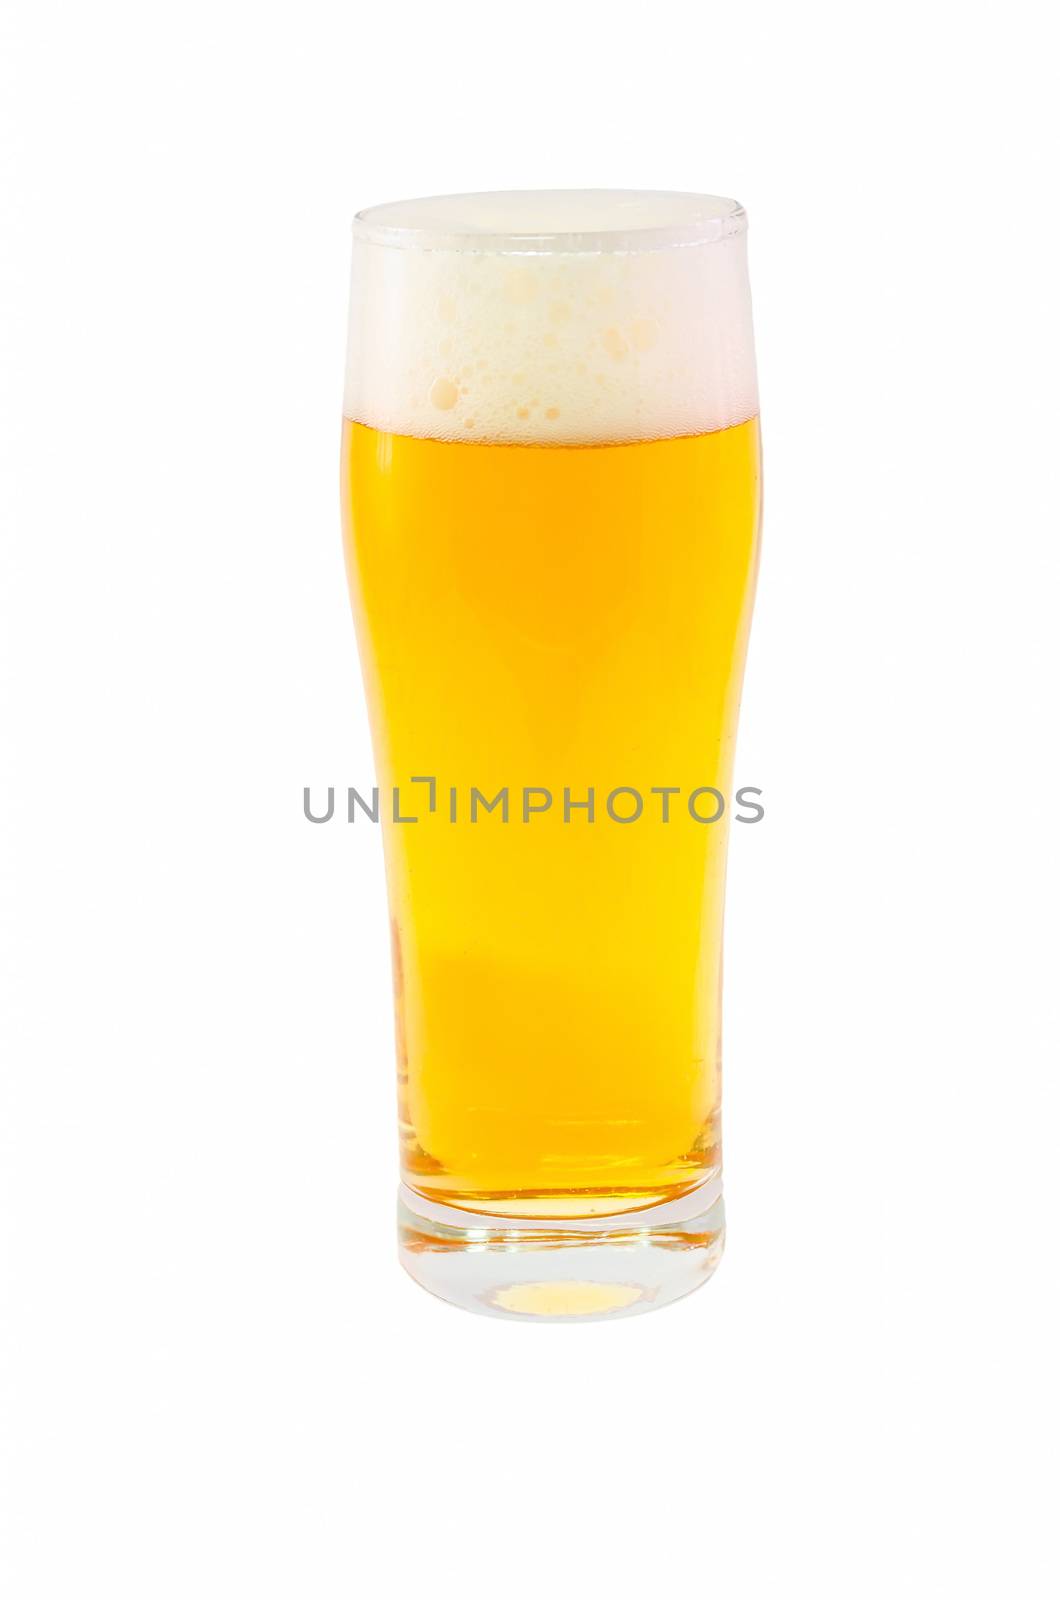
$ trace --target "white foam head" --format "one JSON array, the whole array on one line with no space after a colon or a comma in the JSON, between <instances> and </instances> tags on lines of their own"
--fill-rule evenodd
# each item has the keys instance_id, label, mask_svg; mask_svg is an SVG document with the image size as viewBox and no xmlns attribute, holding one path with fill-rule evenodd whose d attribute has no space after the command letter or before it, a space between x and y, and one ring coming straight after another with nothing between
<instances>
[{"instance_id":1,"label":"white foam head","mask_svg":"<svg viewBox=\"0 0 1060 1600\"><path fill-rule=\"evenodd\" d=\"M710 432L745 421L758 411L747 269L745 213L735 201L694 194L635 191L552 191L450 196L378 206L360 213L355 222L345 406L347 417L385 431L419 437L470 442L584 444L654 439Z\"/></svg>"}]
</instances>

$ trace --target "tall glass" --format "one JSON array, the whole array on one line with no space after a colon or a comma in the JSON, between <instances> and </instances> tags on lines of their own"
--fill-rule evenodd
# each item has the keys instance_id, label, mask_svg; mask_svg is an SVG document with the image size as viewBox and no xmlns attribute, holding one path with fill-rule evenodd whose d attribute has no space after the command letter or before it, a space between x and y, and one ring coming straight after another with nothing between
<instances>
[{"instance_id":1,"label":"tall glass","mask_svg":"<svg viewBox=\"0 0 1060 1600\"><path fill-rule=\"evenodd\" d=\"M459 1306L511 1317L582 1318L647 1311L692 1290L714 1270L723 1244L719 1115L722 919L734 743L756 568L759 518L759 435L743 209L733 201L692 194L569 191L456 196L373 207L355 220L342 469L347 565L374 744L391 917L402 1160L400 1258L418 1283Z\"/></svg>"}]
</instances>

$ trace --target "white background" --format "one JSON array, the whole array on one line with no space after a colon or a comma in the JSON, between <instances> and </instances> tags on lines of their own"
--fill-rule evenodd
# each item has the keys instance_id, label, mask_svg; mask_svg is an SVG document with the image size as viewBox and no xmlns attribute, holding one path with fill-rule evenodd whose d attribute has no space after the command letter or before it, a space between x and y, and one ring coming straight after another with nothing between
<instances>
[{"instance_id":1,"label":"white background","mask_svg":"<svg viewBox=\"0 0 1060 1600\"><path fill-rule=\"evenodd\" d=\"M226 1600L384 1595L1055 1596L1057 1277L1056 831L1057 265L1055 58L1032 4L575 4L59 4L22 0L2 6L0 330L4 770L2 1165L5 1600ZM578 185L676 187L735 194L748 206L766 451L766 542L736 776L766 790L764 825L734 830L727 937L726 1260L711 1286L659 1316L578 1327L515 1325L464 1316L417 1291L395 1265L392 1050L385 904L377 833L302 820L302 785L370 783L370 755L339 549L337 471L350 215L365 203L458 189Z\"/></svg>"}]
</instances>

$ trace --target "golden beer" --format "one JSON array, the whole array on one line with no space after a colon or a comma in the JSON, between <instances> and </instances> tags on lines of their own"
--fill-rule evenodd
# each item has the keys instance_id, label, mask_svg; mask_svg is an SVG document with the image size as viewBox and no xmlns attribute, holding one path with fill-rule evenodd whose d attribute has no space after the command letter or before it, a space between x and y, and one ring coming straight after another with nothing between
<instances>
[{"instance_id":1,"label":"golden beer","mask_svg":"<svg viewBox=\"0 0 1060 1600\"><path fill-rule=\"evenodd\" d=\"M389 351L374 323L360 338L341 446L346 557L376 755L391 915L403 1178L413 1215L404 1226L406 1265L439 1294L503 1314L594 1315L672 1299L671 1287L615 1263L641 1225L685 1207L655 1245L699 1254L704 1276L720 1247L720 1226L690 1226L688 1201L720 1174L721 975L724 884L738 706L757 561L760 444L744 345L706 328L696 368L665 335L673 300L701 281L687 258L671 266L657 228L633 226L634 249L569 247L472 249L460 232L421 246L418 221L396 242L385 224L364 243L358 293L409 300ZM422 1258L447 1260L485 1238L496 1268L473 1291L430 1280ZM742 316L742 261L711 267L723 314ZM699 253L718 252L743 233L721 229L712 210ZM692 399L685 411L660 402L654 425L647 402L683 388ZM713 425L658 437L660 423L684 415ZM436 218L459 224L459 196ZM603 1271L584 1264L599 1249L611 1252ZM690 380L709 362L706 396Z\"/></svg>"}]
</instances>

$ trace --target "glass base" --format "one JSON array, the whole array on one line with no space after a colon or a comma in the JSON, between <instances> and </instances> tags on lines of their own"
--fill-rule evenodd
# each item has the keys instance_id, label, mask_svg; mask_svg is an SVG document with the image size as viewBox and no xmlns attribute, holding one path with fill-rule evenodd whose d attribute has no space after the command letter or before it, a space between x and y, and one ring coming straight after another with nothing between
<instances>
[{"instance_id":1,"label":"glass base","mask_svg":"<svg viewBox=\"0 0 1060 1600\"><path fill-rule=\"evenodd\" d=\"M690 1293L710 1277L722 1255L725 1219L719 1175L678 1200L640 1211L589 1219L527 1219L476 1214L428 1201L402 1184L398 1195L399 1260L413 1279L432 1294L459 1307L486 1315L535 1321L586 1321L629 1316L656 1309Z\"/></svg>"}]
</instances>

